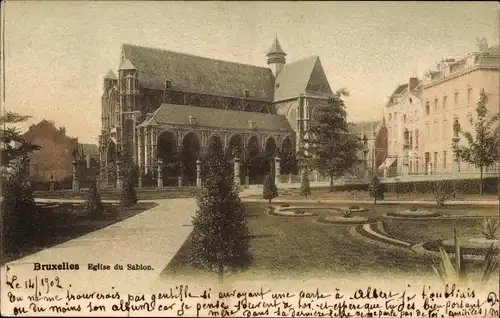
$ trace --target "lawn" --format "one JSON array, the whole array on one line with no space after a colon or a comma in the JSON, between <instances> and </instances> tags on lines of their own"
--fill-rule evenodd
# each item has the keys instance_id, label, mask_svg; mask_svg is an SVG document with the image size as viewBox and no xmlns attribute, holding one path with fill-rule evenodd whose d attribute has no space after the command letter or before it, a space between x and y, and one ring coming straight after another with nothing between
<instances>
[{"instance_id":1,"label":"lawn","mask_svg":"<svg viewBox=\"0 0 500 318\"><path fill-rule=\"evenodd\" d=\"M254 260L253 264L246 272L238 274L242 279L250 279L264 277L282 278L295 277L317 277L367 274L380 275L381 273L402 274L414 273L418 275L430 274L431 270L425 260L404 251L390 250L358 240L349 234L349 227L344 225L328 225L316 223L318 216L308 217L286 217L272 216L267 213L266 205L254 203L248 203L247 221L251 233L250 250ZM207 276L206 272L192 268L188 263L188 258L191 242L189 237L177 254L165 269L163 275L170 278L191 276L200 277ZM321 216L326 216L329 212L317 210Z\"/></svg>"},{"instance_id":2,"label":"lawn","mask_svg":"<svg viewBox=\"0 0 500 318\"><path fill-rule=\"evenodd\" d=\"M2 265L8 262L21 258L39 251L65 242L128 218L143 212L157 206L157 203L145 202L140 202L135 205L128 208L117 205L103 204L105 213L102 217L91 219L84 211L83 203L49 203L37 204L40 209L36 219L36 228L38 229L34 234L32 238L23 242L16 242L16 247L4 247L2 250ZM1 242L6 244L6 239Z\"/></svg>"},{"instance_id":3,"label":"lawn","mask_svg":"<svg viewBox=\"0 0 500 318\"><path fill-rule=\"evenodd\" d=\"M329 207L333 208L346 207L348 205L315 204L317 216L305 217L288 217L272 216L267 213L268 204L258 203L247 203L248 212L246 217L251 234L250 251L254 259L253 264L245 272L235 275L233 279L253 280L268 277L278 278L301 277L325 277L353 275L394 276L416 275L429 276L433 275L429 260L416 254L395 249L386 249L377 245L368 243L353 237L349 232L350 226L317 224L318 217L331 215L336 212L328 211ZM398 205L377 205L374 211L352 213L384 221L387 231L390 235L412 243L439 239L453 238L453 228L457 229L459 235L474 235L479 228L479 219L441 220L396 220L382 218L386 212L397 211ZM213 277L214 274L191 267L188 261L189 250L192 244L189 237L177 254L163 271L162 276L167 279L192 278L198 279ZM456 214L494 216L498 214L494 207L464 206L446 206L440 209L440 213L452 215ZM356 204L362 207L373 208L373 204ZM412 205L402 205L398 208L409 208ZM437 207L429 205L429 210ZM311 206L310 202L301 204Z\"/></svg>"}]
</instances>

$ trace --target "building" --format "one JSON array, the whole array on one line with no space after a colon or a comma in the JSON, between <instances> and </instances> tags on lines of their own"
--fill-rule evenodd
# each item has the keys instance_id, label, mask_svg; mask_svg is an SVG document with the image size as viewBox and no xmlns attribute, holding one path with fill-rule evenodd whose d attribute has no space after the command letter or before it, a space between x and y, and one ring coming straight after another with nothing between
<instances>
[{"instance_id":1,"label":"building","mask_svg":"<svg viewBox=\"0 0 500 318\"><path fill-rule=\"evenodd\" d=\"M361 166L357 170L359 177L366 180L370 180L377 172L378 167L384 162L387 156L387 129L383 121L368 121L364 122L360 122L349 124L349 131L358 136L363 144L363 148L360 154L360 158L362 162Z\"/></svg>"},{"instance_id":2,"label":"building","mask_svg":"<svg viewBox=\"0 0 500 318\"><path fill-rule=\"evenodd\" d=\"M32 144L40 146L40 149L29 154L30 162L30 181L37 183L49 183L51 179L55 182L71 182L73 167L72 163L74 159L73 155L73 151L78 148L78 139L70 137L66 135L65 127L57 128L53 121L43 120L37 124L30 127L28 131L23 134L23 138Z\"/></svg>"},{"instance_id":3,"label":"building","mask_svg":"<svg viewBox=\"0 0 500 318\"><path fill-rule=\"evenodd\" d=\"M386 177L403 174L404 142L404 133L408 130L409 140L409 172L414 173L420 172L423 161L420 155L421 144L425 141L421 137L420 120L422 113L422 83L418 78L410 77L407 83L399 85L391 95L388 102L384 108L384 120L387 130L387 137L388 149L387 158L378 169L384 171Z\"/></svg>"},{"instance_id":4,"label":"building","mask_svg":"<svg viewBox=\"0 0 500 318\"><path fill-rule=\"evenodd\" d=\"M447 59L440 62L436 71L428 72L422 86L422 100L424 104L424 111L421 119L423 124L423 143L420 152L424 159L424 166L427 174L439 174L452 172L453 153L452 149L453 127L456 120L460 124L463 131L475 131L470 123L470 119L475 119L476 113L475 109L479 100L481 90L484 89L489 95L489 112L491 116L498 114L499 108L500 53L498 44L489 48L484 39L478 39L478 51L459 59ZM460 162L460 174L476 173L478 169L464 162ZM466 139L462 137L459 144L467 145Z\"/></svg>"},{"instance_id":5,"label":"building","mask_svg":"<svg viewBox=\"0 0 500 318\"><path fill-rule=\"evenodd\" d=\"M156 171L156 160L159 156L164 162L170 162L175 157L183 158L183 169L174 169L171 174L184 173L184 178L193 179L196 173L196 159L214 147L232 155L237 148L243 163L248 163L241 176L259 174L251 160L266 153L269 157L279 149L282 154L293 151L303 142L304 133L314 112L315 107L326 103L333 95L319 57L315 56L290 63L286 63L286 55L276 37L266 56L268 67L263 67L213 59L171 51L126 44L122 45L118 77L111 71L104 77L104 93L102 97L102 128L99 142L101 169L112 183L113 176L106 172L112 171L117 159L132 159L139 167L141 175L147 175Z\"/></svg>"},{"instance_id":6,"label":"building","mask_svg":"<svg viewBox=\"0 0 500 318\"><path fill-rule=\"evenodd\" d=\"M500 54L498 45L489 47L483 39L478 39L478 50L460 59L446 59L439 62L435 71L429 71L423 79L410 78L408 82L398 86L391 96L384 110L384 121L387 127L388 139L388 157L379 168L386 177L407 176L416 180L431 179L433 174L437 178L452 176L462 178L478 178L478 168L462 161L453 172L453 138L455 121L460 124L462 131L474 132L474 128L470 125L470 120L475 118L477 105L482 88L489 94L489 116L498 115L499 95L499 86ZM497 171L496 167L488 167L485 173ZM458 144L469 145L462 136Z\"/></svg>"}]
</instances>

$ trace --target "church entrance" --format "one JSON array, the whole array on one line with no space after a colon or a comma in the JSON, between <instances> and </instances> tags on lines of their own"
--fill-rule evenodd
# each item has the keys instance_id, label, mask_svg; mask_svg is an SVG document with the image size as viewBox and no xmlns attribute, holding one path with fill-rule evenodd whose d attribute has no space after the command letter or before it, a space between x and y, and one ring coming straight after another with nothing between
<instances>
[{"instance_id":1,"label":"church entrance","mask_svg":"<svg viewBox=\"0 0 500 318\"><path fill-rule=\"evenodd\" d=\"M196 168L197 170L196 161L199 159L201 147L200 136L195 132L189 132L184 136L183 141L183 145L181 155L182 168L183 184L192 186L196 185Z\"/></svg>"}]
</instances>

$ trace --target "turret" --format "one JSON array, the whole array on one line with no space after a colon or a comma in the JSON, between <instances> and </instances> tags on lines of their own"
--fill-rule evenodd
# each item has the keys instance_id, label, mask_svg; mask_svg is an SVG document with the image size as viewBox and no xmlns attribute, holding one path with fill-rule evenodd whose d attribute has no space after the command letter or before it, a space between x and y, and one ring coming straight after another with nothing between
<instances>
[{"instance_id":1,"label":"turret","mask_svg":"<svg viewBox=\"0 0 500 318\"><path fill-rule=\"evenodd\" d=\"M119 92L122 101L121 106L123 111L135 111L135 104L136 100L135 95L138 95L138 86L137 71L136 67L132 64L130 60L126 59L120 66L119 71Z\"/></svg>"},{"instance_id":2,"label":"turret","mask_svg":"<svg viewBox=\"0 0 500 318\"><path fill-rule=\"evenodd\" d=\"M281 47L277 37L276 37L273 44L270 49L266 56L269 57L267 61L268 65L274 64L274 67L272 68L274 76L277 77L277 76L282 69L285 64L286 64L286 60L285 58L287 54L283 51Z\"/></svg>"},{"instance_id":3,"label":"turret","mask_svg":"<svg viewBox=\"0 0 500 318\"><path fill-rule=\"evenodd\" d=\"M112 87L116 84L117 78L113 71L111 70L109 70L104 77L103 82L103 94L107 94Z\"/></svg>"}]
</instances>

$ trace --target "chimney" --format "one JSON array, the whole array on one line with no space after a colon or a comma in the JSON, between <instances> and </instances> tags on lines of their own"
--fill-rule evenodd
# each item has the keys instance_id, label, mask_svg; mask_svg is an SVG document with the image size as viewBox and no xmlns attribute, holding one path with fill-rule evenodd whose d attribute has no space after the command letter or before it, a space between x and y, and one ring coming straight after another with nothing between
<instances>
[{"instance_id":1,"label":"chimney","mask_svg":"<svg viewBox=\"0 0 500 318\"><path fill-rule=\"evenodd\" d=\"M413 90L418 84L419 82L418 78L414 77L410 77L409 79L408 88L409 91Z\"/></svg>"}]
</instances>

